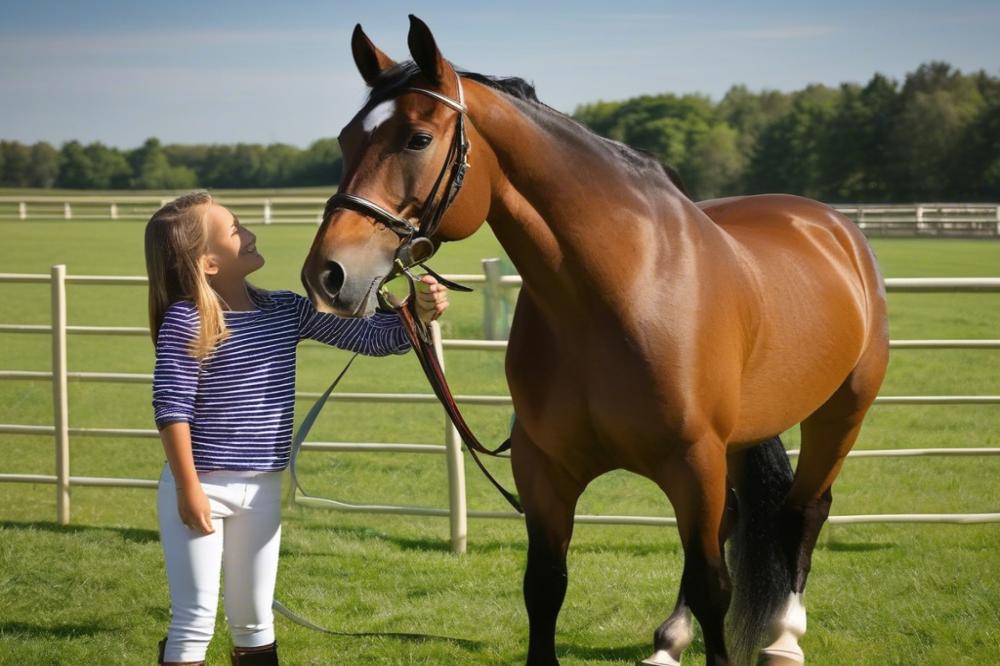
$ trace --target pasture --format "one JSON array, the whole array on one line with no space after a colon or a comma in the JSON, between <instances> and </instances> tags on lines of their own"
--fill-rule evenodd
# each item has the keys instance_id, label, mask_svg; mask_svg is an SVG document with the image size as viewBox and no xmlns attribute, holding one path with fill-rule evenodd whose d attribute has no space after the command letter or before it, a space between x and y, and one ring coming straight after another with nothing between
<instances>
[{"instance_id":1,"label":"pasture","mask_svg":"<svg viewBox=\"0 0 1000 666\"><path fill-rule=\"evenodd\" d=\"M281 657L289 664L522 664L528 635L520 591L526 539L517 521L470 520L468 555L452 556L445 519L352 515L298 507L286 509L277 597L293 610L346 635L324 636L277 618ZM72 526L55 525L55 492L51 485L0 484L0 664L151 663L168 621L168 601L152 491L74 487ZM817 550L806 601L810 616L803 646L811 664L996 663L1000 644L1000 525L871 525L826 527ZM681 573L681 548L674 528L579 525L569 554L570 582L557 637L562 664L631 664L650 653L652 630L671 612ZM834 489L833 514L1000 511L1000 458L849 459ZM0 272L47 273L52 264L65 263L70 274L143 275L142 223L65 221L0 222ZM443 456L307 453L300 467L309 491L352 501L447 506ZM857 449L1000 446L1000 410L995 406L878 406L873 408ZM882 395L999 394L1000 368L996 350L895 350ZM889 299L893 339L1000 337L1000 294L892 294ZM330 404L313 429L313 440L441 443L443 414L436 406ZM1000 276L1000 242L950 240L880 240L873 243L887 277ZM70 426L152 428L147 386L70 383ZM72 474L156 479L164 460L158 441L75 437L72 441ZM71 324L145 326L145 288L70 285L68 315ZM265 288L301 290L298 275L314 226L253 226L267 264L254 281ZM670 515L669 504L650 482L617 472L596 481L580 500L579 513ZM71 371L151 372L153 356L148 338L70 336ZM345 391L427 392L416 359L407 356L359 360L342 385ZM446 364L456 393L505 394L502 354L450 350ZM0 423L51 423L49 382L0 382ZM53 464L51 437L2 435L2 472L50 474ZM0 284L1 320L6 323L48 323L48 286ZM0 334L0 369L49 370L50 339L46 335ZM432 264L439 272L479 272L479 259L499 255L500 248L486 229L464 243L445 247ZM319 392L347 358L341 352L308 342L299 349L299 389ZM480 338L481 298L456 293L442 327L445 338ZM504 439L511 413L494 407L466 407L466 416L486 444ZM467 470L470 509L504 511L504 503L470 463ZM221 613L207 663L227 663L229 643ZM502 482L513 485L504 460L488 462ZM686 663L701 663L701 644L697 641L686 654ZM798 447L794 430L783 437L788 448ZM396 632L436 635L425 638L392 636ZM298 402L299 418L310 405Z\"/></svg>"}]
</instances>

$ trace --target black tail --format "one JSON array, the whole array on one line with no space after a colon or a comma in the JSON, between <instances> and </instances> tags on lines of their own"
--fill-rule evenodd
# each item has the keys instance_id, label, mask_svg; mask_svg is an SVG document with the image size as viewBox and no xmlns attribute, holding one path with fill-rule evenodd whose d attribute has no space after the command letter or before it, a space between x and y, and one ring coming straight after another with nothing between
<instances>
[{"instance_id":1,"label":"black tail","mask_svg":"<svg viewBox=\"0 0 1000 666\"><path fill-rule=\"evenodd\" d=\"M732 479L736 487L738 524L731 540L730 557L734 590L729 614L730 651L735 663L750 663L765 634L769 621L785 604L791 592L792 582L791 562L786 553L779 523L780 511L792 483L792 471L787 454L779 438L775 436L745 452L739 479Z\"/></svg>"}]
</instances>

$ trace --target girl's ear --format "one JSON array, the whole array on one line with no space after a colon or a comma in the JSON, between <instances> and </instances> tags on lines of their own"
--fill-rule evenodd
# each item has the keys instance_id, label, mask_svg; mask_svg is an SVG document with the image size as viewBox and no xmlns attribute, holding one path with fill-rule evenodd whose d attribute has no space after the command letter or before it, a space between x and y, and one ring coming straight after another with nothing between
<instances>
[{"instance_id":1,"label":"girl's ear","mask_svg":"<svg viewBox=\"0 0 1000 666\"><path fill-rule=\"evenodd\" d=\"M219 271L219 266L214 255L210 254L206 254L201 257L200 262L202 270L206 275L216 275Z\"/></svg>"}]
</instances>

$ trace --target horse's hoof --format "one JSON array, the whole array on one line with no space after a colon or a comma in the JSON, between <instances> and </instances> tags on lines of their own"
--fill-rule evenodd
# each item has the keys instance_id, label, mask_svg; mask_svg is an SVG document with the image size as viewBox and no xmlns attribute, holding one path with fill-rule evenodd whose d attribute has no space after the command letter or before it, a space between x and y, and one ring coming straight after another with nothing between
<instances>
[{"instance_id":1,"label":"horse's hoof","mask_svg":"<svg viewBox=\"0 0 1000 666\"><path fill-rule=\"evenodd\" d=\"M680 666L680 661L674 658L665 650L657 650L653 655L637 663L637 666Z\"/></svg>"},{"instance_id":2,"label":"horse's hoof","mask_svg":"<svg viewBox=\"0 0 1000 666\"><path fill-rule=\"evenodd\" d=\"M802 659L797 659L789 656L774 654L766 654L762 653L759 657L757 662L757 666L803 666L804 662Z\"/></svg>"}]
</instances>

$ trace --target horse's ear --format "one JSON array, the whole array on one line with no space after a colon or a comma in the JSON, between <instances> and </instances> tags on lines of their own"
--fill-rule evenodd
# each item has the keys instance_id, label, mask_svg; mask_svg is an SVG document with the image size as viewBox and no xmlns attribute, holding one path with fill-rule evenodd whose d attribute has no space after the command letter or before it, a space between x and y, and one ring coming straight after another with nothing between
<instances>
[{"instance_id":1,"label":"horse's ear","mask_svg":"<svg viewBox=\"0 0 1000 666\"><path fill-rule=\"evenodd\" d=\"M364 32L360 24L357 24L353 32L351 45L354 59L360 73L367 85L371 86L377 77L384 71L396 65L395 61L375 46Z\"/></svg>"},{"instance_id":2,"label":"horse's ear","mask_svg":"<svg viewBox=\"0 0 1000 666\"><path fill-rule=\"evenodd\" d=\"M422 20L411 14L409 15L410 23L410 29L408 35L408 45L414 61L420 68L423 73L432 83L439 85L444 81L446 73L451 69L440 53L430 29Z\"/></svg>"}]
</instances>

